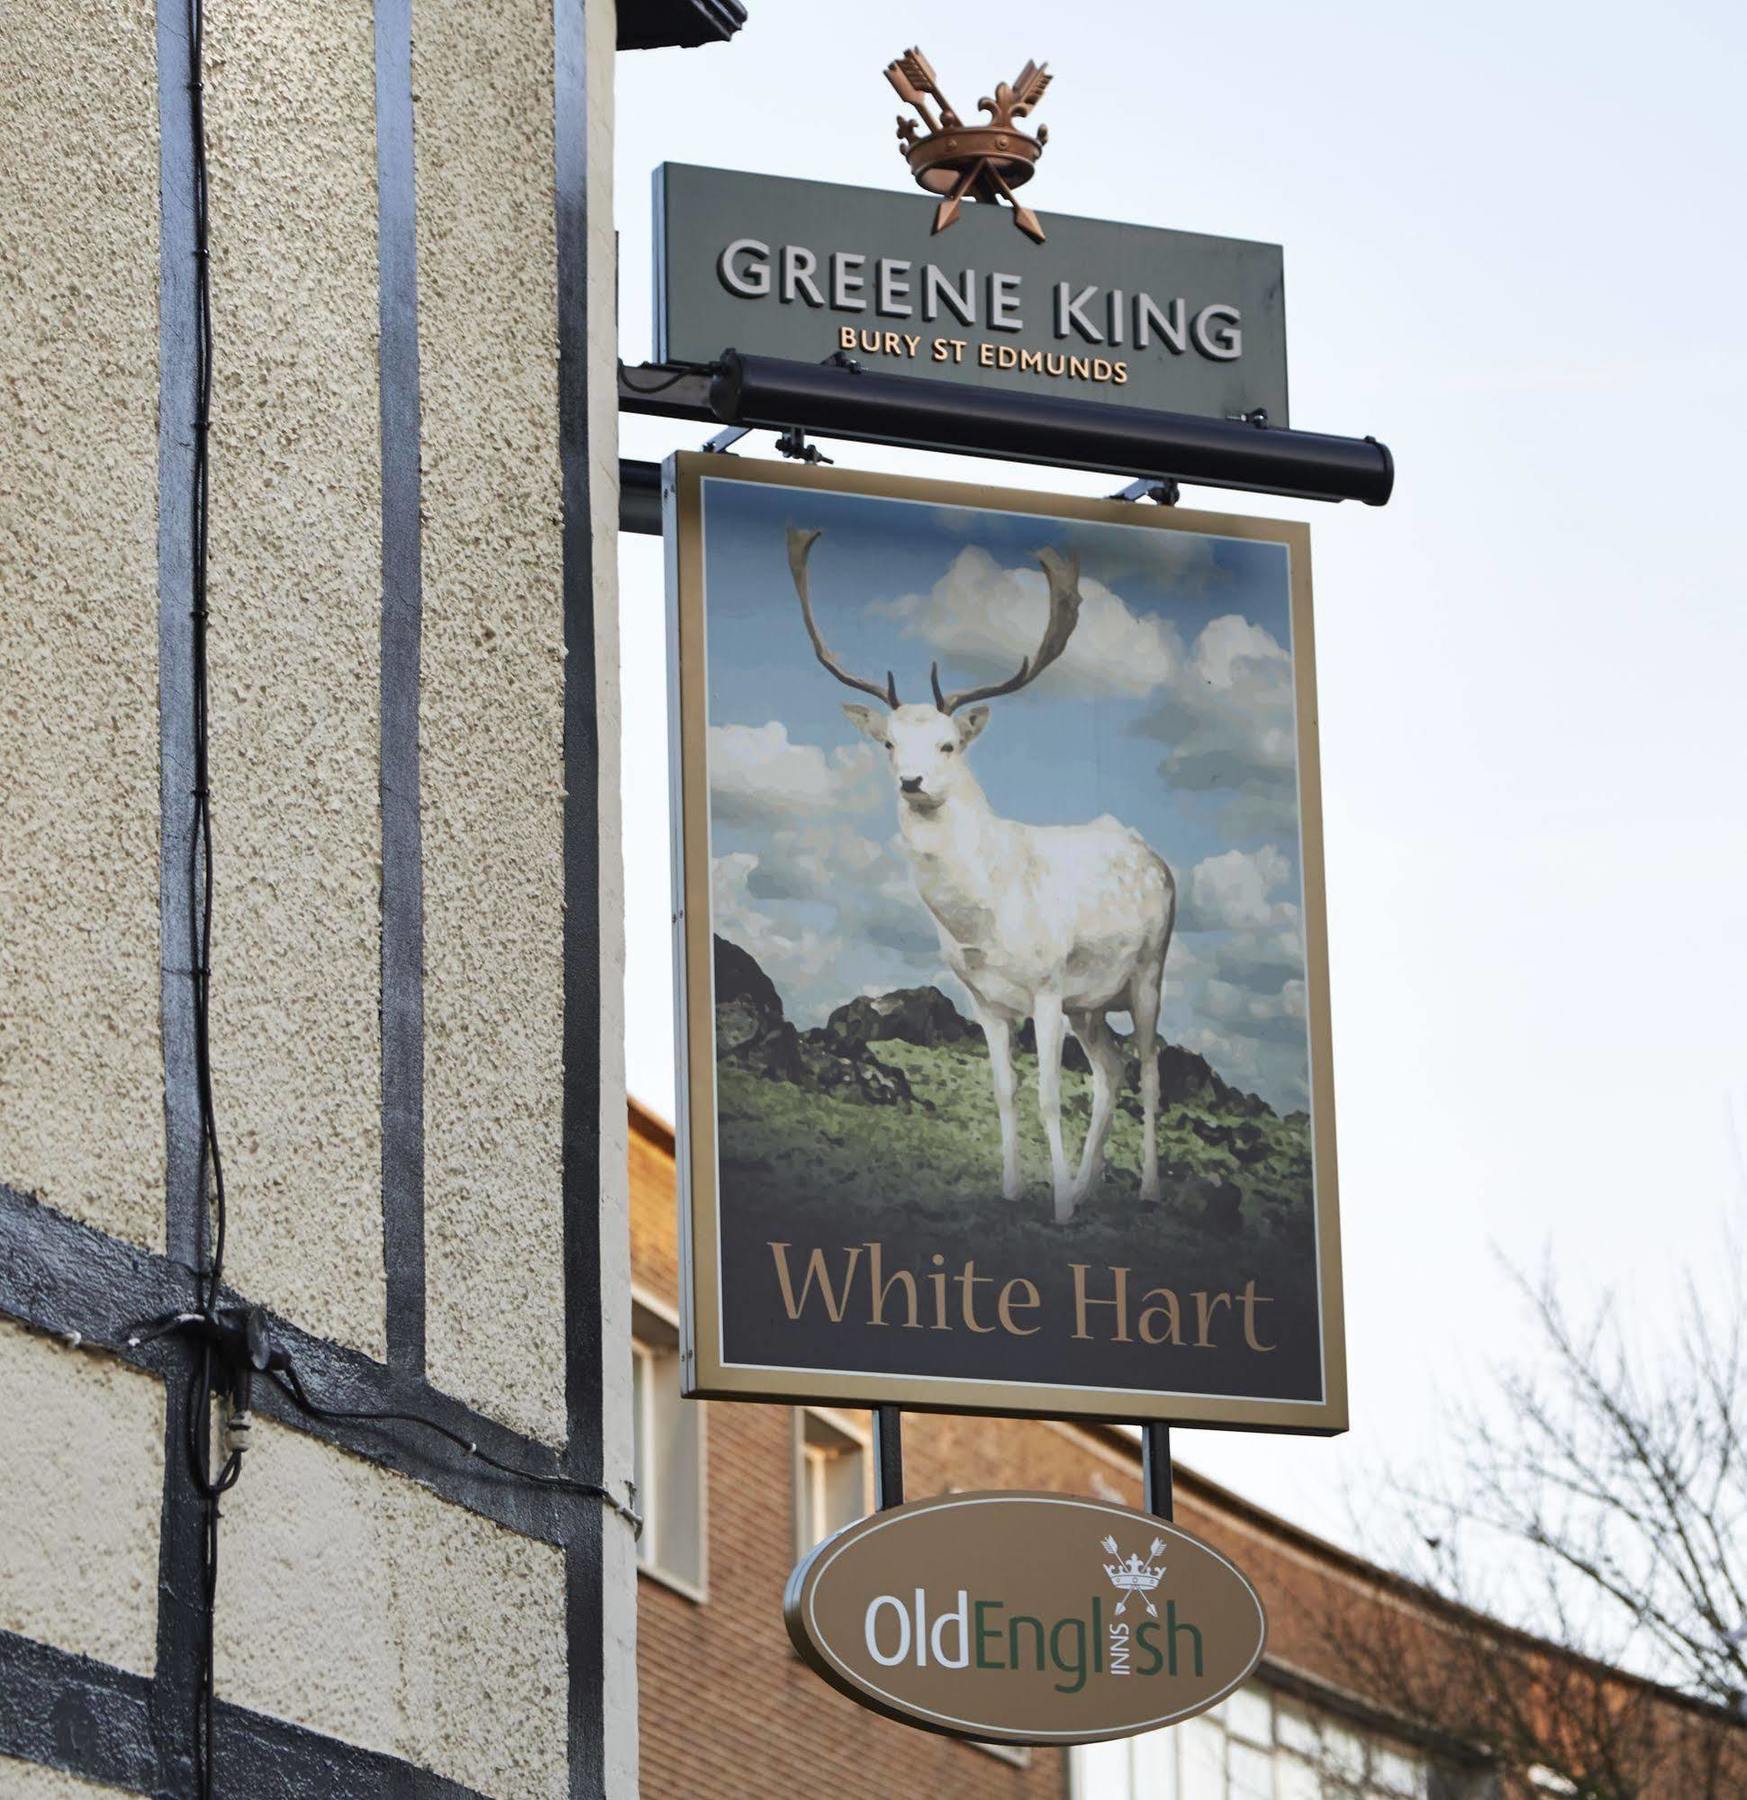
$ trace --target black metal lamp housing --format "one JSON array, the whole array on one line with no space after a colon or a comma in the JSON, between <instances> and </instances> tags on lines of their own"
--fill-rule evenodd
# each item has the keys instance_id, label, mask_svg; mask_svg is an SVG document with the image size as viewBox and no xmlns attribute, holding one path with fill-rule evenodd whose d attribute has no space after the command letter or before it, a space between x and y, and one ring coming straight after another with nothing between
<instances>
[{"instance_id":1,"label":"black metal lamp housing","mask_svg":"<svg viewBox=\"0 0 1747 1800\"><path fill-rule=\"evenodd\" d=\"M1381 507L1391 495L1395 470L1389 449L1375 440L1329 436L1237 420L1211 419L1035 393L1011 393L911 377L870 374L849 362L817 364L740 353L729 348L713 372L708 391L710 410L722 423L760 429L796 428L830 436L1249 490L1330 501L1350 499Z\"/></svg>"}]
</instances>

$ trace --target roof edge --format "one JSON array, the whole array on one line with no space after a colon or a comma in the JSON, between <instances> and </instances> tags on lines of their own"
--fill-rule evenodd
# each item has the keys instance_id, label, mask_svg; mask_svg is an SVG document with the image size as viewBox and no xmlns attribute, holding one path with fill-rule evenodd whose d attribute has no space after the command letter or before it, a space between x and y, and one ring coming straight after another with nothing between
<instances>
[{"instance_id":1,"label":"roof edge","mask_svg":"<svg viewBox=\"0 0 1747 1800\"><path fill-rule=\"evenodd\" d=\"M619 11L617 47L621 51L666 48L692 48L729 41L745 24L748 16L742 0L628 0Z\"/></svg>"},{"instance_id":2,"label":"roof edge","mask_svg":"<svg viewBox=\"0 0 1747 1800\"><path fill-rule=\"evenodd\" d=\"M676 1154L676 1134L673 1126L633 1096L628 1096L628 1120L631 1131L670 1155Z\"/></svg>"}]
</instances>

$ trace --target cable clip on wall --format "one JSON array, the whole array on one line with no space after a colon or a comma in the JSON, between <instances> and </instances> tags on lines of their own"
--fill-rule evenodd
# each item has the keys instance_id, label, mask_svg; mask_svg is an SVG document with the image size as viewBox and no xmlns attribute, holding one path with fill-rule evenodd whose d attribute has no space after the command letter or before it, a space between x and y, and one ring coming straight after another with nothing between
<instances>
[{"instance_id":1,"label":"cable clip on wall","mask_svg":"<svg viewBox=\"0 0 1747 1800\"><path fill-rule=\"evenodd\" d=\"M529 1484L598 1500L631 1526L634 1536L640 1539L644 1521L638 1510L636 1484L627 1480L624 1500L603 1485L519 1468L480 1449L476 1442L422 1414L389 1410L340 1410L313 1400L288 1352L273 1344L267 1311L258 1305L205 1312L184 1311L150 1322L128 1336L128 1348L138 1348L175 1333L186 1333L210 1354L214 1371L210 1390L225 1402L226 1451L239 1457L251 1444L253 1381L266 1375L300 1413L314 1420L371 1425L402 1423L418 1426L457 1446L464 1454L499 1473Z\"/></svg>"}]
</instances>

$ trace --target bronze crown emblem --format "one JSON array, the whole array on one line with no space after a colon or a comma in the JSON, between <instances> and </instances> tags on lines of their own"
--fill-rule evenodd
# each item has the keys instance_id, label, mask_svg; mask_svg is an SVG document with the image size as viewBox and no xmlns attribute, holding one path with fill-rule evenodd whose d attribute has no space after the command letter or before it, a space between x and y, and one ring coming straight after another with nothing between
<instances>
[{"instance_id":1,"label":"bronze crown emblem","mask_svg":"<svg viewBox=\"0 0 1747 1800\"><path fill-rule=\"evenodd\" d=\"M885 68L886 77L901 99L918 113L929 131L923 135L914 121L898 116L900 147L919 186L941 196L932 229L937 234L954 224L966 196L997 205L1002 199L1012 206L1017 227L1039 244L1046 237L1035 214L1015 197L1014 190L1030 179L1048 138L1047 126L1030 136L1013 123L1031 112L1052 80L1046 66L1028 60L1014 83L999 82L993 98L980 98L977 108L991 115L987 124L966 125L943 94L930 63L914 46Z\"/></svg>"}]
</instances>

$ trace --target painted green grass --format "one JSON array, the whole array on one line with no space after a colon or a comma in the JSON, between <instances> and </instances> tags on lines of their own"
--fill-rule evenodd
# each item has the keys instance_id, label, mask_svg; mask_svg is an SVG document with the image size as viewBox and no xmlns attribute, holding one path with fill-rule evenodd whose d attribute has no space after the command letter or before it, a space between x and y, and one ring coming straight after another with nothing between
<instances>
[{"instance_id":1,"label":"painted green grass","mask_svg":"<svg viewBox=\"0 0 1747 1800\"><path fill-rule=\"evenodd\" d=\"M963 1047L882 1042L872 1047L881 1060L904 1069L917 1099L909 1106L868 1106L769 1080L727 1062L719 1066L720 1149L725 1201L798 1231L809 1224L838 1244L903 1227L903 1235L957 1240L991 1233L1006 1251L1068 1247L1096 1258L1127 1256L1139 1240L1188 1268L1227 1268L1238 1245L1251 1272L1302 1267L1312 1227L1309 1125L1301 1118L1249 1117L1190 1102L1162 1108L1159 1134L1163 1197L1148 1205L1138 1199L1142 1130L1137 1095L1123 1093L1107 1149L1106 1171L1066 1226L1054 1224L1047 1148L1035 1100L1035 1057L1017 1058L1024 1194L1014 1203L1001 1197L998 1125L987 1058ZM1091 1077L1063 1071L1063 1127L1070 1163L1075 1165L1090 1113Z\"/></svg>"}]
</instances>

